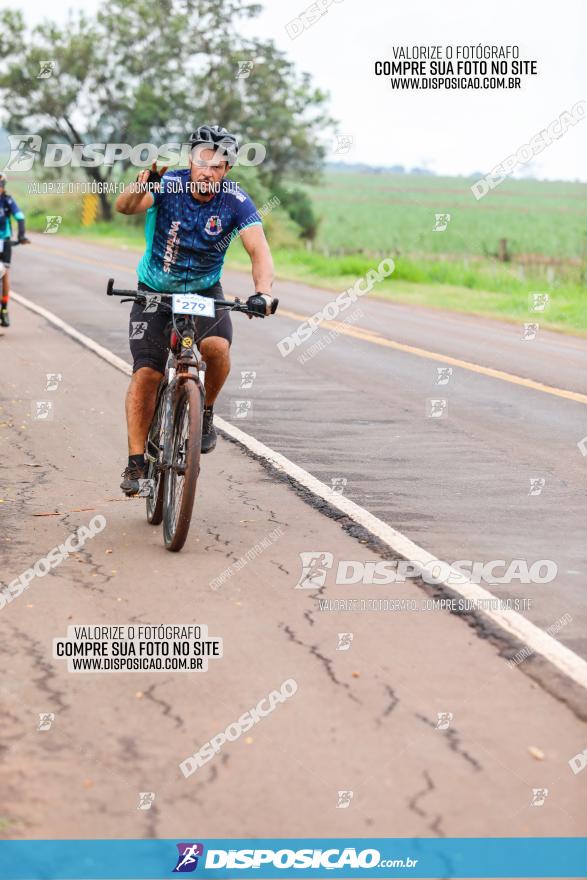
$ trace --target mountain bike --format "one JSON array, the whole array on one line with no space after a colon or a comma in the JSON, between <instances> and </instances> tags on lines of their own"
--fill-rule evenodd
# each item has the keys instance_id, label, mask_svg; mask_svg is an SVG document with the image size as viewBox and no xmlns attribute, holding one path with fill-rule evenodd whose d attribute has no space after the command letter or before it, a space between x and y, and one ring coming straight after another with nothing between
<instances>
[{"instance_id":1,"label":"mountain bike","mask_svg":"<svg viewBox=\"0 0 587 880\"><path fill-rule=\"evenodd\" d=\"M167 310L170 315L170 332L169 351L164 377L159 385L154 415L148 432L145 449L147 473L139 494L146 496L146 513L148 522L153 525L163 524L164 543L167 550L178 551L184 546L189 530L200 467L200 454L205 393L204 392L205 364L195 341L196 331L195 318L202 315L213 317L218 309L240 312L256 317L264 317L251 311L246 304L237 298L232 302L190 293L175 294L168 292L153 294L141 291L114 289L114 279L109 279L106 295L123 297L120 302L139 302ZM274 311L278 301L274 300Z\"/></svg>"}]
</instances>

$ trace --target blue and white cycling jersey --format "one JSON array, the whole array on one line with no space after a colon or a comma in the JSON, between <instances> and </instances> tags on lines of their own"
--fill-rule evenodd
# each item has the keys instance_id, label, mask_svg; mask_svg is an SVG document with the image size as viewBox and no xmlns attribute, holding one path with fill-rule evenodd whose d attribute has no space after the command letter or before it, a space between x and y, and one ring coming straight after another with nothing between
<instances>
[{"instance_id":1,"label":"blue and white cycling jersey","mask_svg":"<svg viewBox=\"0 0 587 880\"><path fill-rule=\"evenodd\" d=\"M4 193L0 197L0 239L10 239L12 234L11 225L11 217L18 221L24 221L24 215L13 198L9 195Z\"/></svg>"},{"instance_id":2,"label":"blue and white cycling jersey","mask_svg":"<svg viewBox=\"0 0 587 880\"><path fill-rule=\"evenodd\" d=\"M147 212L145 225L146 249L137 270L139 280L154 290L177 292L205 289L215 284L221 276L225 254L232 238L242 228L261 224L261 219L253 202L246 192L231 182L222 182L220 191L208 202L200 202L189 192L190 176L189 168L166 173L163 177L161 192L153 192L154 204Z\"/></svg>"}]
</instances>

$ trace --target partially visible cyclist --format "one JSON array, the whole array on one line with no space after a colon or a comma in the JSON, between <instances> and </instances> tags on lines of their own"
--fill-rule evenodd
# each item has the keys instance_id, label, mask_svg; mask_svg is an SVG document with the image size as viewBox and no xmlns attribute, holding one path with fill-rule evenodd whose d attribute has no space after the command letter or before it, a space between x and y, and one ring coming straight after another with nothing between
<instances>
[{"instance_id":1,"label":"partially visible cyclist","mask_svg":"<svg viewBox=\"0 0 587 880\"><path fill-rule=\"evenodd\" d=\"M155 165L139 174L135 183L128 186L116 201L116 209L125 215L146 212L146 250L137 269L140 290L156 293L160 291L176 292L197 291L200 295L224 298L220 281L225 254L233 236L239 234L251 261L254 292L247 300L248 307L259 315L270 315L272 303L273 262L258 211L247 193L235 185L228 186L223 179L238 158L238 143L236 137L220 126L200 125L191 137L190 167L166 173L165 167L159 173ZM169 343L169 316L165 310L145 311L145 306L135 302L131 310L129 339L133 363L133 373L126 399L129 456L121 487L126 495L136 495L146 471L144 453L146 436L154 413L158 385L164 373ZM207 366L201 452L209 454L216 446L216 434L213 423L214 403L230 371L231 320L228 311L219 309L216 318L198 317L196 328L196 341Z\"/></svg>"},{"instance_id":2,"label":"partially visible cyclist","mask_svg":"<svg viewBox=\"0 0 587 880\"><path fill-rule=\"evenodd\" d=\"M7 177L0 172L0 260L2 264L0 271L2 282L2 291L0 305L0 326L9 327L10 323L8 311L8 306L10 289L9 270L11 259L12 218L18 222L18 240L21 245L31 243L25 234L25 218L12 196L6 193Z\"/></svg>"}]
</instances>

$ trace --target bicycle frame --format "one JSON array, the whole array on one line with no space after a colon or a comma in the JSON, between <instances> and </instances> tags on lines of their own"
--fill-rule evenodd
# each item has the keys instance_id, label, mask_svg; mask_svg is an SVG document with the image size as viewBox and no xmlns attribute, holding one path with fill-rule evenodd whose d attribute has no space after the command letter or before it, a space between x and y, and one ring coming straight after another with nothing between
<instances>
[{"instance_id":1,"label":"bicycle frame","mask_svg":"<svg viewBox=\"0 0 587 880\"><path fill-rule=\"evenodd\" d=\"M164 472L172 466L173 440L170 427L173 423L177 398L177 391L180 382L195 381L199 389L203 404L205 395L204 384L205 365L195 341L195 321L191 316L178 316L183 326L179 328L176 316L172 311L172 325L169 352L165 370L165 378L161 381L166 383L162 392L164 396L164 408L160 426L159 459L159 469ZM161 434L164 440L162 448L161 444ZM187 331L184 336L182 330Z\"/></svg>"},{"instance_id":2,"label":"bicycle frame","mask_svg":"<svg viewBox=\"0 0 587 880\"><path fill-rule=\"evenodd\" d=\"M118 290L114 288L114 279L109 279L107 287L107 295L125 297L119 302L145 302L152 297L157 303L157 308L162 307L169 311L172 325L170 341L170 348L165 369L165 378L161 381L166 383L161 393L165 395L164 406L161 422L157 463L160 471L165 472L172 466L173 444L171 428L174 417L179 382L196 381L204 404L204 383L205 365L195 341L195 317L188 315L176 315L170 303L163 300L163 297L173 297L171 292L150 293L146 291L126 290ZM214 305L218 308L252 314L246 304L237 299L233 302L214 299ZM163 435L163 446L160 442Z\"/></svg>"}]
</instances>

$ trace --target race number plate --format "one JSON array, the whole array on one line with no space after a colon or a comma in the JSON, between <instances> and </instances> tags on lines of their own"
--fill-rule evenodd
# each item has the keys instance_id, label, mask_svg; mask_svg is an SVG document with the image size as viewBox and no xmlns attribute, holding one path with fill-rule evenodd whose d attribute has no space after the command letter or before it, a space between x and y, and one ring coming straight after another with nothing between
<instances>
[{"instance_id":1,"label":"race number plate","mask_svg":"<svg viewBox=\"0 0 587 880\"><path fill-rule=\"evenodd\" d=\"M215 304L213 299L195 294L173 294L173 312L176 314L183 314L213 317L215 316Z\"/></svg>"}]
</instances>

